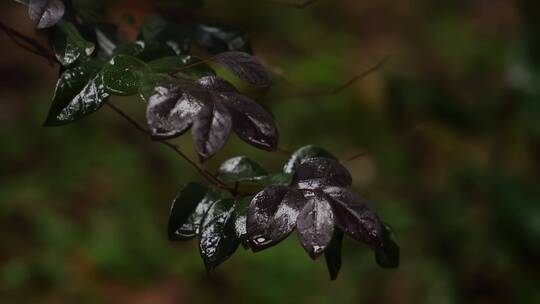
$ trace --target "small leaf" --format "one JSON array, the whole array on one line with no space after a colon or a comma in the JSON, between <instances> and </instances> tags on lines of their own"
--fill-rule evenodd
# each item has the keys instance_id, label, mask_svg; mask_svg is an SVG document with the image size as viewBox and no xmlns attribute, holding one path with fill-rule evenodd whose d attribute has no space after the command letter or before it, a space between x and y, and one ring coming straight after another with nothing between
<instances>
[{"instance_id":1,"label":"small leaf","mask_svg":"<svg viewBox=\"0 0 540 304\"><path fill-rule=\"evenodd\" d=\"M139 90L141 75L146 73L148 69L145 63L134 57L126 55L117 55L110 60L103 70L103 83L104 81L106 91L111 94L124 96L129 95L136 94Z\"/></svg>"},{"instance_id":2,"label":"small leaf","mask_svg":"<svg viewBox=\"0 0 540 304\"><path fill-rule=\"evenodd\" d=\"M316 193L303 208L298 216L297 223L298 234L301 244L312 259L315 259L325 252L327 247L331 242L334 231L334 216L329 202L325 196L317 192Z\"/></svg>"},{"instance_id":3,"label":"small leaf","mask_svg":"<svg viewBox=\"0 0 540 304\"><path fill-rule=\"evenodd\" d=\"M232 116L233 122L233 128L236 134L244 141L258 148L269 151L273 151L276 149L279 135L274 121L274 117L264 108L255 102L243 96L232 93L223 93L225 106L229 109Z\"/></svg>"},{"instance_id":4,"label":"small leaf","mask_svg":"<svg viewBox=\"0 0 540 304\"><path fill-rule=\"evenodd\" d=\"M236 236L240 241L245 250L249 248L249 243L247 233L247 215L248 205L246 204L242 204L245 206L241 210L237 210L237 216L235 220L235 230Z\"/></svg>"},{"instance_id":5,"label":"small leaf","mask_svg":"<svg viewBox=\"0 0 540 304\"><path fill-rule=\"evenodd\" d=\"M214 91L218 93L239 93L237 89L229 82L218 76L211 76L202 77L196 81L203 87L209 90Z\"/></svg>"},{"instance_id":6,"label":"small leaf","mask_svg":"<svg viewBox=\"0 0 540 304\"><path fill-rule=\"evenodd\" d=\"M208 99L208 92L192 84L177 81L173 83L166 83L158 85L155 89L155 93L149 98L149 102L147 108L147 120L152 136L157 139L163 139L172 138L181 135L191 127L194 118L202 109L204 105L204 100Z\"/></svg>"},{"instance_id":7,"label":"small leaf","mask_svg":"<svg viewBox=\"0 0 540 304\"><path fill-rule=\"evenodd\" d=\"M188 240L200 234L200 228L203 219L209 208L216 202L221 199L221 193L214 189L210 189L205 195L196 208L189 217L180 228L176 231L176 235L179 240Z\"/></svg>"},{"instance_id":8,"label":"small leaf","mask_svg":"<svg viewBox=\"0 0 540 304\"><path fill-rule=\"evenodd\" d=\"M96 41L98 48L98 54L99 58L107 60L112 57L116 48L117 48L118 42L117 32L118 30L116 25L109 23L101 23L95 26Z\"/></svg>"},{"instance_id":9,"label":"small leaf","mask_svg":"<svg viewBox=\"0 0 540 304\"><path fill-rule=\"evenodd\" d=\"M148 73L141 75L139 87L139 95L145 102L149 102L151 96L158 92L155 91L159 84L170 83L174 82L175 79L171 76L166 74L158 73Z\"/></svg>"},{"instance_id":10,"label":"small leaf","mask_svg":"<svg viewBox=\"0 0 540 304\"><path fill-rule=\"evenodd\" d=\"M162 43L172 48L177 55L184 54L188 54L191 47L192 37L191 29L186 26L180 25L177 24L156 16L154 16L147 19L140 32L140 40L149 41L154 41Z\"/></svg>"},{"instance_id":11,"label":"small leaf","mask_svg":"<svg viewBox=\"0 0 540 304\"><path fill-rule=\"evenodd\" d=\"M58 0L28 0L28 10L30 18L37 29L43 29L51 27L58 23L62 18L65 12L65 7L62 1Z\"/></svg>"},{"instance_id":12,"label":"small leaf","mask_svg":"<svg viewBox=\"0 0 540 304\"><path fill-rule=\"evenodd\" d=\"M73 68L66 70L60 77L57 83L52 105L44 126L55 126L65 124L82 118L98 110L104 103L109 95L104 89L101 71L101 63L91 60Z\"/></svg>"},{"instance_id":13,"label":"small leaf","mask_svg":"<svg viewBox=\"0 0 540 304\"><path fill-rule=\"evenodd\" d=\"M400 251L399 245L397 244L397 240L394 232L392 228L387 224L383 222L383 230L384 228L383 237L383 242L382 247L378 248L374 248L375 252L376 260L379 266L386 268L395 268L399 267Z\"/></svg>"},{"instance_id":14,"label":"small leaf","mask_svg":"<svg viewBox=\"0 0 540 304\"><path fill-rule=\"evenodd\" d=\"M299 190L291 189L290 188L279 205L270 223L270 231L269 235L271 240L275 244L287 238L297 225L297 219L301 211L306 204L306 199Z\"/></svg>"},{"instance_id":15,"label":"small leaf","mask_svg":"<svg viewBox=\"0 0 540 304\"><path fill-rule=\"evenodd\" d=\"M208 188L201 184L192 182L182 188L172 203L168 225L168 234L169 240L174 241L182 240L186 239L185 234L180 230L187 222L190 217L196 210L198 206L203 200L208 190Z\"/></svg>"},{"instance_id":16,"label":"small leaf","mask_svg":"<svg viewBox=\"0 0 540 304\"><path fill-rule=\"evenodd\" d=\"M239 156L227 160L221 164L219 171L219 176L223 181L228 182L236 182L248 180L252 180L257 177L261 177L267 175L267 172L261 166L261 165L245 156Z\"/></svg>"},{"instance_id":17,"label":"small leaf","mask_svg":"<svg viewBox=\"0 0 540 304\"><path fill-rule=\"evenodd\" d=\"M328 158L312 158L306 160L299 165L295 171L293 182L299 189L307 189L307 190L320 188L330 186L336 186L347 187L352 184L352 178L349 172L336 160Z\"/></svg>"},{"instance_id":18,"label":"small leaf","mask_svg":"<svg viewBox=\"0 0 540 304\"><path fill-rule=\"evenodd\" d=\"M324 149L310 145L301 148L294 152L289 159L285 165L283 169L285 173L293 173L300 164L307 159L321 157L327 158L336 159L332 154Z\"/></svg>"},{"instance_id":19,"label":"small leaf","mask_svg":"<svg viewBox=\"0 0 540 304\"><path fill-rule=\"evenodd\" d=\"M196 24L195 27L194 33L197 43L211 53L215 54L230 51L239 51L248 53L252 53L250 44L246 34L238 29L232 27L206 24Z\"/></svg>"},{"instance_id":20,"label":"small leaf","mask_svg":"<svg viewBox=\"0 0 540 304\"><path fill-rule=\"evenodd\" d=\"M331 280L336 280L340 270L342 262L342 258L341 254L342 248L343 232L338 229L334 229L334 235L331 242L326 249L324 253L328 271L330 276Z\"/></svg>"},{"instance_id":21,"label":"small leaf","mask_svg":"<svg viewBox=\"0 0 540 304\"><path fill-rule=\"evenodd\" d=\"M235 204L234 200L228 199L224 199L213 204L209 209L202 222L199 247L201 256L208 271L215 269L220 264L229 258L236 250L239 244L235 231Z\"/></svg>"},{"instance_id":22,"label":"small leaf","mask_svg":"<svg viewBox=\"0 0 540 304\"><path fill-rule=\"evenodd\" d=\"M324 189L324 192L330 197L330 201L334 214L336 224L340 229L353 238L357 240L378 248L382 246L383 242L383 228L382 223L373 210L370 208L365 200L355 193L348 189L337 187L329 187Z\"/></svg>"},{"instance_id":23,"label":"small leaf","mask_svg":"<svg viewBox=\"0 0 540 304\"><path fill-rule=\"evenodd\" d=\"M208 159L219 151L225 144L231 132L232 126L232 119L230 113L224 105L220 103L215 102L213 103L206 103L196 116L194 118L194 122L192 130L193 137L200 159L203 161Z\"/></svg>"},{"instance_id":24,"label":"small leaf","mask_svg":"<svg viewBox=\"0 0 540 304\"><path fill-rule=\"evenodd\" d=\"M92 43L84 39L74 25L68 22L62 20L54 27L53 34L53 48L57 58L63 66L68 66L80 59L91 56L95 49L95 45Z\"/></svg>"},{"instance_id":25,"label":"small leaf","mask_svg":"<svg viewBox=\"0 0 540 304\"><path fill-rule=\"evenodd\" d=\"M176 54L172 48L164 44L156 42L148 41L136 41L136 42L118 46L114 53L116 55L127 55L135 57L145 62L148 62L159 58L171 56L175 56Z\"/></svg>"},{"instance_id":26,"label":"small leaf","mask_svg":"<svg viewBox=\"0 0 540 304\"><path fill-rule=\"evenodd\" d=\"M253 85L261 87L267 87L271 85L270 78L266 69L257 59L249 54L242 52L232 51L219 54L215 57L215 61L231 71L237 77Z\"/></svg>"},{"instance_id":27,"label":"small leaf","mask_svg":"<svg viewBox=\"0 0 540 304\"><path fill-rule=\"evenodd\" d=\"M201 60L190 55L181 55L177 56L172 56L160 58L149 62L149 65L152 70L157 73L165 73L169 74L180 73L186 76L195 78L199 78L207 76L215 75L215 72L207 65L201 62Z\"/></svg>"}]
</instances>

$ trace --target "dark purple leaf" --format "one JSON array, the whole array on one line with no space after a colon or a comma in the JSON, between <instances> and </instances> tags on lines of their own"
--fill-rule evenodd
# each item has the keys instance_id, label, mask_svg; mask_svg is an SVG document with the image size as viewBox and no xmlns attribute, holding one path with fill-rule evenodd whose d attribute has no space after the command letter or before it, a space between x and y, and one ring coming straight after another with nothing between
<instances>
[{"instance_id":1,"label":"dark purple leaf","mask_svg":"<svg viewBox=\"0 0 540 304\"><path fill-rule=\"evenodd\" d=\"M267 87L271 85L270 78L266 69L255 57L247 53L234 51L219 54L215 57L215 61L232 72L237 77L253 85L261 87Z\"/></svg>"},{"instance_id":2,"label":"dark purple leaf","mask_svg":"<svg viewBox=\"0 0 540 304\"><path fill-rule=\"evenodd\" d=\"M197 81L201 86L205 88L216 92L229 93L238 93L237 89L229 82L217 76L206 76L197 80Z\"/></svg>"},{"instance_id":3,"label":"dark purple leaf","mask_svg":"<svg viewBox=\"0 0 540 304\"><path fill-rule=\"evenodd\" d=\"M293 189L289 189L289 190L278 207L270 223L269 231L270 230L269 236L273 244L275 244L287 238L296 226L298 216L300 212L305 205L307 201L300 191Z\"/></svg>"},{"instance_id":4,"label":"dark purple leaf","mask_svg":"<svg viewBox=\"0 0 540 304\"><path fill-rule=\"evenodd\" d=\"M247 214L247 233L250 244L253 251L259 251L274 245L273 241L269 235L269 229L273 218L277 210L279 205L290 188L283 186L269 186L255 196L251 202Z\"/></svg>"},{"instance_id":5,"label":"dark purple leaf","mask_svg":"<svg viewBox=\"0 0 540 304\"><path fill-rule=\"evenodd\" d=\"M35 27L39 29L43 29L48 28L53 26L61 20L63 16L65 11L65 7L62 1L58 0L30 0L28 4L28 8L29 16L33 23Z\"/></svg>"},{"instance_id":6,"label":"dark purple leaf","mask_svg":"<svg viewBox=\"0 0 540 304\"><path fill-rule=\"evenodd\" d=\"M214 203L209 209L202 222L199 247L201 256L208 271L215 269L220 264L229 258L235 252L239 245L239 241L236 236L235 229L235 221L236 217L235 208L235 202L230 199L225 199Z\"/></svg>"},{"instance_id":7,"label":"dark purple leaf","mask_svg":"<svg viewBox=\"0 0 540 304\"><path fill-rule=\"evenodd\" d=\"M224 146L230 134L232 127L232 119L230 114L226 107L221 103L217 102L206 103L194 119L193 130L192 128L193 138L196 145L199 156L201 160L206 160L212 156Z\"/></svg>"},{"instance_id":8,"label":"dark purple leaf","mask_svg":"<svg viewBox=\"0 0 540 304\"><path fill-rule=\"evenodd\" d=\"M180 191L172 203L168 225L168 234L169 240L174 241L186 239L181 232L181 228L186 222L190 216L196 209L203 199L208 190L208 188L201 184L197 183L189 183Z\"/></svg>"},{"instance_id":9,"label":"dark purple leaf","mask_svg":"<svg viewBox=\"0 0 540 304\"><path fill-rule=\"evenodd\" d=\"M342 249L343 232L338 229L334 229L334 235L331 242L326 249L324 253L328 271L330 276L331 280L336 280L341 267L342 261L341 253Z\"/></svg>"},{"instance_id":10,"label":"dark purple leaf","mask_svg":"<svg viewBox=\"0 0 540 304\"><path fill-rule=\"evenodd\" d=\"M315 189L330 186L336 186L347 187L352 184L352 178L348 171L337 161L333 159L320 157L316 158L307 159L298 166L293 177L293 183L300 189Z\"/></svg>"},{"instance_id":11,"label":"dark purple leaf","mask_svg":"<svg viewBox=\"0 0 540 304\"><path fill-rule=\"evenodd\" d=\"M147 110L147 120L152 136L157 139L163 139L172 138L181 135L191 127L194 117L200 112L208 98L208 93L204 90L194 84L166 83L157 86L154 93L149 99Z\"/></svg>"},{"instance_id":12,"label":"dark purple leaf","mask_svg":"<svg viewBox=\"0 0 540 304\"><path fill-rule=\"evenodd\" d=\"M184 221L181 227L177 229L175 235L180 240L187 240L191 239L196 236L199 235L201 223L210 206L220 199L220 192L210 189L196 207L187 220Z\"/></svg>"},{"instance_id":13,"label":"dark purple leaf","mask_svg":"<svg viewBox=\"0 0 540 304\"><path fill-rule=\"evenodd\" d=\"M334 231L334 218L331 206L327 198L324 194L317 192L314 197L312 197L302 209L297 219L297 226L299 239L302 245L313 260L320 256L331 242Z\"/></svg>"},{"instance_id":14,"label":"dark purple leaf","mask_svg":"<svg viewBox=\"0 0 540 304\"><path fill-rule=\"evenodd\" d=\"M391 227L383 222L383 227L384 231L382 247L378 248L374 248L376 260L379 266L386 268L397 268L399 265L400 253L400 249L395 235Z\"/></svg>"},{"instance_id":15,"label":"dark purple leaf","mask_svg":"<svg viewBox=\"0 0 540 304\"><path fill-rule=\"evenodd\" d=\"M311 158L322 157L335 159L335 157L329 152L324 149L310 145L301 148L294 152L289 159L285 165L283 169L285 173L294 173L296 169L300 164L306 160Z\"/></svg>"},{"instance_id":16,"label":"dark purple leaf","mask_svg":"<svg viewBox=\"0 0 540 304\"><path fill-rule=\"evenodd\" d=\"M383 243L383 228L380 220L372 209L370 208L365 200L355 193L348 189L337 187L328 187L323 190L329 196L334 214L336 225L342 230L356 240L366 243L371 246L377 247L381 247Z\"/></svg>"},{"instance_id":17,"label":"dark purple leaf","mask_svg":"<svg viewBox=\"0 0 540 304\"><path fill-rule=\"evenodd\" d=\"M257 178L261 178L269 173L261 167L263 166L258 163L245 156L239 156L229 159L222 163L219 169L219 176L223 181L228 182L236 182L256 180Z\"/></svg>"},{"instance_id":18,"label":"dark purple leaf","mask_svg":"<svg viewBox=\"0 0 540 304\"><path fill-rule=\"evenodd\" d=\"M229 93L224 93L224 103L231 113L233 121L233 128L236 134L244 141L258 148L270 151L276 150L279 135L274 121L274 117L265 109L255 102L241 95Z\"/></svg>"}]
</instances>

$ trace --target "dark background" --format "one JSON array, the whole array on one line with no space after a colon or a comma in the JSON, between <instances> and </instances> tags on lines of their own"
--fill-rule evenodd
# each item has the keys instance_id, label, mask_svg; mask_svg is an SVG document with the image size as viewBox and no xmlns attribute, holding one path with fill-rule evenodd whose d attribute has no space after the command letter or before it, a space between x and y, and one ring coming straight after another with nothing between
<instances>
[{"instance_id":1,"label":"dark background","mask_svg":"<svg viewBox=\"0 0 540 304\"><path fill-rule=\"evenodd\" d=\"M198 255L196 242L178 244L167 241L166 224L171 199L183 183L200 178L193 169L167 149L150 141L107 108L77 123L59 128L42 128L59 71L44 60L16 47L2 32L0 44L0 303L325 303L540 303L540 57L540 2L501 0L441 1L437 0L321 0L301 11L269 1L210 1L196 13L200 19L234 24L249 31L256 53L275 74L276 86L269 92L251 94L273 110L281 130L280 144L293 150L309 143L325 147L344 159L363 151L365 155L345 164L354 177L354 188L368 198L381 217L396 229L403 254L399 270L379 269L368 247L346 240L343 269L337 281L329 281L323 259L312 262L293 236L281 245L257 254L239 249L236 255L208 277ZM234 138L207 166L213 170L228 157L245 154L278 172L286 159L282 154L259 151ZM24 6L5 0L0 3L0 20L25 33L36 37ZM338 94L327 97L292 98L298 91L329 91L391 54L391 58L382 68ZM124 1L108 12L118 21L130 13L138 23L148 14L144 1ZM110 100L144 122L144 103L130 97ZM177 141L192 156L196 156L189 135Z\"/></svg>"}]
</instances>

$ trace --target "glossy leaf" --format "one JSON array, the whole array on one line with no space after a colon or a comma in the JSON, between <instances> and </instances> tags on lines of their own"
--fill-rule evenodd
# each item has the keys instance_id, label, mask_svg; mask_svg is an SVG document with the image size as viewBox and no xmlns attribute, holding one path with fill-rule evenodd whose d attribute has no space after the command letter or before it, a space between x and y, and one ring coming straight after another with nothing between
<instances>
[{"instance_id":1,"label":"glossy leaf","mask_svg":"<svg viewBox=\"0 0 540 304\"><path fill-rule=\"evenodd\" d=\"M279 135L274 121L274 117L264 108L255 102L241 95L232 93L224 93L224 101L232 116L233 122L233 128L236 134L244 141L258 148L269 151L273 151L276 149Z\"/></svg>"},{"instance_id":2,"label":"glossy leaf","mask_svg":"<svg viewBox=\"0 0 540 304\"><path fill-rule=\"evenodd\" d=\"M300 164L307 159L321 157L327 158L336 159L331 153L324 149L310 145L301 148L294 152L284 166L284 173L293 173Z\"/></svg>"},{"instance_id":3,"label":"glossy leaf","mask_svg":"<svg viewBox=\"0 0 540 304\"><path fill-rule=\"evenodd\" d=\"M140 97L146 102L149 102L150 98L156 93L158 92L155 90L161 86L159 84L173 83L175 79L171 76L167 74L159 73L154 73L146 73L140 76L139 93Z\"/></svg>"},{"instance_id":4,"label":"glossy leaf","mask_svg":"<svg viewBox=\"0 0 540 304\"><path fill-rule=\"evenodd\" d=\"M342 265L342 253L341 255L343 237L344 233L338 229L334 229L334 235L332 240L326 249L324 253L327 267L331 280L336 280Z\"/></svg>"},{"instance_id":5,"label":"glossy leaf","mask_svg":"<svg viewBox=\"0 0 540 304\"><path fill-rule=\"evenodd\" d=\"M235 231L235 219L236 217L234 200L226 199L214 203L209 209L202 222L199 247L201 256L208 271L215 269L220 264L229 258L236 250L239 244Z\"/></svg>"},{"instance_id":6,"label":"glossy leaf","mask_svg":"<svg viewBox=\"0 0 540 304\"><path fill-rule=\"evenodd\" d=\"M255 251L259 251L274 245L269 235L271 222L276 212L279 205L288 191L288 187L284 186L269 186L255 196L251 202L247 212L247 233L251 248Z\"/></svg>"},{"instance_id":7,"label":"glossy leaf","mask_svg":"<svg viewBox=\"0 0 540 304\"><path fill-rule=\"evenodd\" d=\"M95 31L96 39L98 50L98 56L103 59L107 60L111 59L118 45L117 28L114 24L107 23L103 23L95 26Z\"/></svg>"},{"instance_id":8,"label":"glossy leaf","mask_svg":"<svg viewBox=\"0 0 540 304\"><path fill-rule=\"evenodd\" d=\"M202 108L195 117L192 131L193 137L198 153L199 157L202 161L206 160L212 156L224 146L232 130L232 119L230 114L226 107L222 104L217 102L209 103L204 104Z\"/></svg>"},{"instance_id":9,"label":"glossy leaf","mask_svg":"<svg viewBox=\"0 0 540 304\"><path fill-rule=\"evenodd\" d=\"M207 76L215 75L215 72L207 65L201 62L201 60L190 55L180 55L178 56L172 56L160 58L152 61L148 63L150 67L154 72L159 73L164 73L171 74L180 73L183 75L199 79L199 78Z\"/></svg>"},{"instance_id":10,"label":"glossy leaf","mask_svg":"<svg viewBox=\"0 0 540 304\"><path fill-rule=\"evenodd\" d=\"M128 95L137 94L140 84L141 75L145 73L148 69L145 63L134 57L126 55L117 55L110 60L103 70L103 83L104 81L106 91L111 94L118 95Z\"/></svg>"},{"instance_id":11,"label":"glossy leaf","mask_svg":"<svg viewBox=\"0 0 540 304\"><path fill-rule=\"evenodd\" d=\"M215 54L230 51L239 51L248 53L252 53L250 44L246 34L238 29L232 27L207 24L196 24L194 30L195 39L199 45L200 45L208 51Z\"/></svg>"},{"instance_id":12,"label":"glossy leaf","mask_svg":"<svg viewBox=\"0 0 540 304\"><path fill-rule=\"evenodd\" d=\"M376 260L379 266L386 268L397 268L399 265L400 253L400 249L397 243L397 239L393 230L388 224L383 223L383 230L384 228L383 237L383 242L382 247L378 248L374 248Z\"/></svg>"},{"instance_id":13,"label":"glossy leaf","mask_svg":"<svg viewBox=\"0 0 540 304\"><path fill-rule=\"evenodd\" d=\"M68 66L74 63L79 59L91 56L95 49L95 45L92 43L84 39L74 25L68 22L62 20L55 27L53 33L53 46L56 57L63 66Z\"/></svg>"},{"instance_id":14,"label":"glossy leaf","mask_svg":"<svg viewBox=\"0 0 540 304\"><path fill-rule=\"evenodd\" d=\"M51 27L58 23L62 18L65 12L65 7L62 1L58 0L28 0L28 11L30 18L37 29L43 29Z\"/></svg>"},{"instance_id":15,"label":"glossy leaf","mask_svg":"<svg viewBox=\"0 0 540 304\"><path fill-rule=\"evenodd\" d=\"M118 46L114 53L116 55L127 55L135 57L145 62L151 61L159 58L177 55L171 47L161 43L155 42L140 41L136 41L136 42Z\"/></svg>"},{"instance_id":16,"label":"glossy leaf","mask_svg":"<svg viewBox=\"0 0 540 304\"><path fill-rule=\"evenodd\" d=\"M242 52L232 51L219 54L215 57L215 61L230 71L239 78L253 85L261 87L267 87L271 85L270 78L266 69L256 58L249 54Z\"/></svg>"},{"instance_id":17,"label":"glossy leaf","mask_svg":"<svg viewBox=\"0 0 540 304\"><path fill-rule=\"evenodd\" d=\"M191 239L200 234L200 227L202 223L204 216L212 205L216 202L221 199L221 193L214 189L209 189L204 196L195 209L183 223L180 228L176 229L176 237L180 240L187 240Z\"/></svg>"},{"instance_id":18,"label":"glossy leaf","mask_svg":"<svg viewBox=\"0 0 540 304\"><path fill-rule=\"evenodd\" d=\"M101 63L94 61L89 61L78 66L66 70L60 77L56 87L52 105L44 126L53 126L65 124L82 118L98 110L104 103L109 95L104 88L101 71Z\"/></svg>"},{"instance_id":19,"label":"glossy leaf","mask_svg":"<svg viewBox=\"0 0 540 304\"><path fill-rule=\"evenodd\" d=\"M147 109L147 120L152 136L157 139L161 139L172 138L181 135L191 127L193 120L204 107L204 100L208 99L208 93L197 86L188 83L176 82L172 83L166 83L158 85L155 89L155 93L150 97Z\"/></svg>"},{"instance_id":20,"label":"glossy leaf","mask_svg":"<svg viewBox=\"0 0 540 304\"><path fill-rule=\"evenodd\" d=\"M185 26L179 25L159 17L154 16L147 19L140 32L140 39L144 41L154 41L162 43L172 48L177 55L189 53L192 41L192 34L190 29Z\"/></svg>"},{"instance_id":21,"label":"glossy leaf","mask_svg":"<svg viewBox=\"0 0 540 304\"><path fill-rule=\"evenodd\" d=\"M357 240L378 248L382 246L384 235L382 223L373 210L370 208L365 200L355 193L348 189L337 187L328 187L323 190L330 199L335 218L336 225L348 235Z\"/></svg>"},{"instance_id":22,"label":"glossy leaf","mask_svg":"<svg viewBox=\"0 0 540 304\"><path fill-rule=\"evenodd\" d=\"M306 160L299 165L295 171L293 182L299 189L315 189L330 186L336 186L347 187L352 184L352 178L349 172L336 160L328 158L312 158Z\"/></svg>"},{"instance_id":23,"label":"glossy leaf","mask_svg":"<svg viewBox=\"0 0 540 304\"><path fill-rule=\"evenodd\" d=\"M203 200L208 190L207 187L199 183L190 183L182 188L172 203L168 225L168 236L171 241L183 240L187 238L181 229L187 222L190 217L196 210L198 206Z\"/></svg>"},{"instance_id":24,"label":"glossy leaf","mask_svg":"<svg viewBox=\"0 0 540 304\"><path fill-rule=\"evenodd\" d=\"M331 206L328 200L324 195L317 192L305 205L298 216L297 223L298 236L301 244L312 259L315 259L325 252L327 247L331 242L334 231L334 217Z\"/></svg>"},{"instance_id":25,"label":"glossy leaf","mask_svg":"<svg viewBox=\"0 0 540 304\"><path fill-rule=\"evenodd\" d=\"M270 231L269 236L274 244L284 240L293 231L297 224L297 219L301 211L306 204L307 200L302 194L302 193L294 189L290 189L283 198L276 211L270 223Z\"/></svg>"},{"instance_id":26,"label":"glossy leaf","mask_svg":"<svg viewBox=\"0 0 540 304\"><path fill-rule=\"evenodd\" d=\"M235 221L235 230L236 236L239 240L244 249L248 249L249 247L249 243L247 233L247 216L248 204L241 204L245 206L245 207L236 210L237 214Z\"/></svg>"},{"instance_id":27,"label":"glossy leaf","mask_svg":"<svg viewBox=\"0 0 540 304\"><path fill-rule=\"evenodd\" d=\"M237 89L229 82L218 76L207 76L199 79L197 81L201 86L209 90L219 93L239 93Z\"/></svg>"},{"instance_id":28,"label":"glossy leaf","mask_svg":"<svg viewBox=\"0 0 540 304\"><path fill-rule=\"evenodd\" d=\"M230 182L236 182L248 180L253 180L254 178L261 177L267 175L267 172L261 166L261 165L245 156L240 156L229 159L222 163L219 169L219 176L223 181Z\"/></svg>"}]
</instances>

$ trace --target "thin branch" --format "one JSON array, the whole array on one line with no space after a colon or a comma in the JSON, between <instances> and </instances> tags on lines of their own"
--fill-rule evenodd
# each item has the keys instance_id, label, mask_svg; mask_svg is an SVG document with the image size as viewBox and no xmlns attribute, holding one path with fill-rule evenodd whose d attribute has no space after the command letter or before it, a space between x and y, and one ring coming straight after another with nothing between
<instances>
[{"instance_id":1,"label":"thin branch","mask_svg":"<svg viewBox=\"0 0 540 304\"><path fill-rule=\"evenodd\" d=\"M47 59L51 65L58 62L56 58L50 51L50 50L42 45L36 40L23 34L12 28L0 21L0 29L6 33L6 34L15 44L29 52Z\"/></svg>"},{"instance_id":2,"label":"thin branch","mask_svg":"<svg viewBox=\"0 0 540 304\"><path fill-rule=\"evenodd\" d=\"M292 155L294 152L291 150L282 146L278 146L276 150L276 152L278 152L285 155Z\"/></svg>"}]
</instances>

